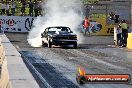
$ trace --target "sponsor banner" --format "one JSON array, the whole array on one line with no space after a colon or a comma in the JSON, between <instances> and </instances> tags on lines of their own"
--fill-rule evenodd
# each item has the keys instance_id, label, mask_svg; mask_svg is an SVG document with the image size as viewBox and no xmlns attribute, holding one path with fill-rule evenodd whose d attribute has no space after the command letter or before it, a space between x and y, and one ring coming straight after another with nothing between
<instances>
[{"instance_id":1,"label":"sponsor banner","mask_svg":"<svg viewBox=\"0 0 132 88\"><path fill-rule=\"evenodd\" d=\"M128 74L87 74L84 68L80 67L79 66L76 77L77 83L81 84L90 83L108 83L117 84L115 83L122 84L122 83L125 84L123 83L129 84L131 81L131 76Z\"/></svg>"},{"instance_id":2,"label":"sponsor banner","mask_svg":"<svg viewBox=\"0 0 132 88\"><path fill-rule=\"evenodd\" d=\"M35 18L36 17L29 17L15 16L0 16L0 28L2 31L9 32L27 32L31 30L33 23L33 22Z\"/></svg>"},{"instance_id":3,"label":"sponsor banner","mask_svg":"<svg viewBox=\"0 0 132 88\"><path fill-rule=\"evenodd\" d=\"M86 74L83 76L77 76L77 81L79 84L92 83L105 83L120 84L125 84L126 82L126 84L130 83L131 78L129 74Z\"/></svg>"},{"instance_id":4,"label":"sponsor banner","mask_svg":"<svg viewBox=\"0 0 132 88\"><path fill-rule=\"evenodd\" d=\"M102 31L102 24L99 23L95 21L91 20L90 19L90 24L89 29L90 33L98 33L101 29ZM85 32L85 30L82 26L81 31L84 32Z\"/></svg>"},{"instance_id":5,"label":"sponsor banner","mask_svg":"<svg viewBox=\"0 0 132 88\"><path fill-rule=\"evenodd\" d=\"M108 25L106 22L106 18L92 18L88 19L90 20L90 25L89 30L92 36L93 35L114 35L114 27L115 27L117 26L112 24ZM83 32L86 30L82 28L81 27L81 31Z\"/></svg>"},{"instance_id":6,"label":"sponsor banner","mask_svg":"<svg viewBox=\"0 0 132 88\"><path fill-rule=\"evenodd\" d=\"M37 18L35 17L30 17L26 16L28 17L16 16L0 16L0 28L2 31L9 32L29 32L31 29L33 25L33 21ZM114 29L115 25L107 25L106 23L106 19L104 18L90 18L90 25L89 29L92 35L113 35L114 33ZM82 25L81 28L80 28L83 33L84 31L86 30L82 28Z\"/></svg>"}]
</instances>

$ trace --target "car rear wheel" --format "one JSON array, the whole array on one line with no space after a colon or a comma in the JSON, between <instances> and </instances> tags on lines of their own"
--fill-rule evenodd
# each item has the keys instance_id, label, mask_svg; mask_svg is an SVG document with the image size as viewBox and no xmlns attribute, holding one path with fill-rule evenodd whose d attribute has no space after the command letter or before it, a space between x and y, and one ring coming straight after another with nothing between
<instances>
[{"instance_id":1,"label":"car rear wheel","mask_svg":"<svg viewBox=\"0 0 132 88\"><path fill-rule=\"evenodd\" d=\"M52 42L49 40L48 44L48 48L52 48Z\"/></svg>"}]
</instances>

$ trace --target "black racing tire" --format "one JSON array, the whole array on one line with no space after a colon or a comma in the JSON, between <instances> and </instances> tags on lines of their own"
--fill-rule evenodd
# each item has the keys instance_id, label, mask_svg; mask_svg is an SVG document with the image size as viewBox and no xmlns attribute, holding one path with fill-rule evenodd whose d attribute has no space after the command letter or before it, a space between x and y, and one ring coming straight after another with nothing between
<instances>
[{"instance_id":1,"label":"black racing tire","mask_svg":"<svg viewBox=\"0 0 132 88\"><path fill-rule=\"evenodd\" d=\"M42 47L44 47L44 41L42 41Z\"/></svg>"},{"instance_id":2,"label":"black racing tire","mask_svg":"<svg viewBox=\"0 0 132 88\"><path fill-rule=\"evenodd\" d=\"M52 48L52 43L49 39L48 44L48 48Z\"/></svg>"},{"instance_id":3,"label":"black racing tire","mask_svg":"<svg viewBox=\"0 0 132 88\"><path fill-rule=\"evenodd\" d=\"M42 42L42 47L47 47L49 45L43 41Z\"/></svg>"},{"instance_id":4,"label":"black racing tire","mask_svg":"<svg viewBox=\"0 0 132 88\"><path fill-rule=\"evenodd\" d=\"M73 49L77 49L77 42L75 42L73 47L75 48Z\"/></svg>"}]
</instances>

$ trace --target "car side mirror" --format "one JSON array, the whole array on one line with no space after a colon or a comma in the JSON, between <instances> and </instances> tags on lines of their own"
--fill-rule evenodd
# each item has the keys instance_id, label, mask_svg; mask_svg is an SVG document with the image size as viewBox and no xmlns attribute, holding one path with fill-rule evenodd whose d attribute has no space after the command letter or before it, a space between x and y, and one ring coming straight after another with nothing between
<instances>
[{"instance_id":1,"label":"car side mirror","mask_svg":"<svg viewBox=\"0 0 132 88\"><path fill-rule=\"evenodd\" d=\"M44 37L44 35L45 34L41 33L41 37Z\"/></svg>"},{"instance_id":2,"label":"car side mirror","mask_svg":"<svg viewBox=\"0 0 132 88\"><path fill-rule=\"evenodd\" d=\"M73 31L69 32L72 33L73 33Z\"/></svg>"}]
</instances>

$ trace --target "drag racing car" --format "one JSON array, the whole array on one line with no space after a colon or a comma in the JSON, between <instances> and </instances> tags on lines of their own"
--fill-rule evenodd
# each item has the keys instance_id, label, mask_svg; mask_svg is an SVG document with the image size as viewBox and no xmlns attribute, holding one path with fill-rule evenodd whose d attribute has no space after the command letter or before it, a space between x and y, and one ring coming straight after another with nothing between
<instances>
[{"instance_id":1,"label":"drag racing car","mask_svg":"<svg viewBox=\"0 0 132 88\"><path fill-rule=\"evenodd\" d=\"M43 31L45 32L41 33L42 42L42 46L44 46L46 43L48 47L51 48L52 46L53 45L58 46L62 46L73 45L74 48L77 48L77 36L78 35L74 34L73 33L69 27L61 26L56 26L52 27L48 27Z\"/></svg>"}]
</instances>

